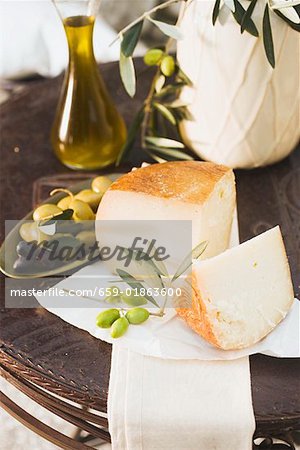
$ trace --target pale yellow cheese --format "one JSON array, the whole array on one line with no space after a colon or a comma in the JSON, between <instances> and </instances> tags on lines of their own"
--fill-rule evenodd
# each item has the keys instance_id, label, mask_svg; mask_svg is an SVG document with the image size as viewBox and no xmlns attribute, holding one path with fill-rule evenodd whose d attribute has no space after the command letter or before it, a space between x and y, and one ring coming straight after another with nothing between
<instances>
[{"instance_id":1,"label":"pale yellow cheese","mask_svg":"<svg viewBox=\"0 0 300 450\"><path fill-rule=\"evenodd\" d=\"M245 348L258 342L274 329L285 317L292 305L294 296L289 266L281 233L279 226L268 231L244 243L210 259L195 262L193 266L193 299L191 308L178 308L178 313L187 323L194 330L212 344L225 350Z\"/></svg>"}]
</instances>

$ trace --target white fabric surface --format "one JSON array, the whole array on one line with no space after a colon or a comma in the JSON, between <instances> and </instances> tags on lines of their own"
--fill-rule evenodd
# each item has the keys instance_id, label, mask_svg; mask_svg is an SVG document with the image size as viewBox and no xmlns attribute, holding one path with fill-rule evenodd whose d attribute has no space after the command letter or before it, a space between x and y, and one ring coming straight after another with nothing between
<instances>
[{"instance_id":1,"label":"white fabric surface","mask_svg":"<svg viewBox=\"0 0 300 450\"><path fill-rule=\"evenodd\" d=\"M167 360L141 355L119 347L116 342L113 347L108 403L109 428L112 439L112 450L251 450L255 423L252 405L250 379L249 361L247 357L232 361L223 361Z\"/></svg>"},{"instance_id":2,"label":"white fabric surface","mask_svg":"<svg viewBox=\"0 0 300 450\"><path fill-rule=\"evenodd\" d=\"M43 76L57 76L65 67L68 60L68 52L66 39L62 23L54 6L50 0L30 1L26 0L10 1L0 1L0 78L20 78L37 73ZM94 34L94 48L96 59L104 62L119 59L119 43L109 46L116 36L116 32L102 20L97 18Z\"/></svg>"}]
</instances>

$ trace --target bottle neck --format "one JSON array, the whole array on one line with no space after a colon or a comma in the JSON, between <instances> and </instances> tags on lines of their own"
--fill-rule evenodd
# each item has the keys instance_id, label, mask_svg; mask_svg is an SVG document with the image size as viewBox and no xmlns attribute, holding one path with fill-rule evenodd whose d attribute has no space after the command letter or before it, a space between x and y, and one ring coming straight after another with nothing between
<instances>
[{"instance_id":1,"label":"bottle neck","mask_svg":"<svg viewBox=\"0 0 300 450\"><path fill-rule=\"evenodd\" d=\"M64 20L64 26L67 38L69 50L70 63L80 63L80 61L86 61L95 62L95 59L93 49L93 32L95 20L94 16L74 16L68 18Z\"/></svg>"}]
</instances>

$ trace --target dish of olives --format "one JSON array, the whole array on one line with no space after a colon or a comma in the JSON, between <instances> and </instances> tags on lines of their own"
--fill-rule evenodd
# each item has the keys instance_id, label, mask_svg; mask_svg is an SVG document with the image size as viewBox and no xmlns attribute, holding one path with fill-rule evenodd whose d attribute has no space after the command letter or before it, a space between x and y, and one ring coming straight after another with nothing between
<instances>
[{"instance_id":1,"label":"dish of olives","mask_svg":"<svg viewBox=\"0 0 300 450\"><path fill-rule=\"evenodd\" d=\"M58 188L51 192L48 199L28 214L8 233L0 249L0 270L6 275L13 278L36 278L69 273L91 261L82 250L83 245L95 246L95 256L96 254L96 242L94 230L95 214L102 197L112 182L123 174L110 174L81 182L66 189ZM69 249L68 258L52 258L54 248L58 256ZM81 249L80 258L78 255Z\"/></svg>"}]
</instances>

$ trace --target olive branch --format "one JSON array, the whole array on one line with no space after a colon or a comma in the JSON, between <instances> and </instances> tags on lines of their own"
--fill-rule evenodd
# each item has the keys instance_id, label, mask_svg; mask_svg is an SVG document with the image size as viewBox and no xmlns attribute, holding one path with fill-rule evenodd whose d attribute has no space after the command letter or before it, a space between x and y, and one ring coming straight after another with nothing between
<instances>
[{"instance_id":1,"label":"olive branch","mask_svg":"<svg viewBox=\"0 0 300 450\"><path fill-rule=\"evenodd\" d=\"M297 30L300 31L300 27L295 27L295 25L300 23L299 15L294 7L300 4L300 0L268 0L265 7L264 12L262 26L262 30L264 47L267 59L271 66L275 68L276 63L275 58L274 43L270 16L270 12L278 15L290 25ZM258 0L249 0L249 6L245 9L239 0L215 0L212 18L213 25L215 25L220 15L222 8L229 8L233 16L240 27L241 35L246 31L255 37L259 37L259 32L252 18L258 2Z\"/></svg>"},{"instance_id":2,"label":"olive branch","mask_svg":"<svg viewBox=\"0 0 300 450\"><path fill-rule=\"evenodd\" d=\"M168 292L168 288L179 278L183 276L185 281L189 284L187 280L186 272L192 266L192 261L199 258L207 248L208 242L204 241L195 247L183 260L176 270L175 274L170 275L163 261L154 261L153 255L140 251L122 248L128 251L133 261L139 265L140 269L143 273L143 279L139 278L122 269L116 269L118 278L110 281L113 283L119 282L127 284L130 289L130 293L122 292L120 288L116 286L112 286L106 290L107 294L104 300L106 303L115 305L114 307L103 311L98 314L96 318L96 325L101 328L110 329L111 338L118 338L124 335L130 325L138 325L144 323L151 316L162 318L165 314L165 310L169 299ZM149 283L149 279L154 280L154 286L162 292L164 290L162 306L158 304L152 295L148 294L146 285L153 287L153 283ZM99 304L100 300L90 296L82 295L81 297ZM157 311L149 310L141 306L147 305L149 302L159 310ZM69 289L61 288L68 295L72 294ZM117 303L124 304L118 308ZM152 249L155 255L156 249Z\"/></svg>"},{"instance_id":3,"label":"olive branch","mask_svg":"<svg viewBox=\"0 0 300 450\"><path fill-rule=\"evenodd\" d=\"M179 133L179 125L182 120L193 120L187 104L183 104L179 99L182 88L193 85L187 76L181 69L171 52L173 42L182 39L182 34L179 26L181 18L180 13L175 24L170 24L153 18L157 12L179 3L186 4L186 9L194 0L168 0L145 12L119 32L116 40L120 40L120 75L126 91L133 98L136 91L136 78L133 55L143 30L143 26L146 21L157 28L168 38L165 44L160 48L149 49L144 57L144 63L149 67L156 67L150 88L141 108L134 118L128 131L127 139L119 154L116 163L117 167L128 155L134 144L139 132L141 147L146 154L157 162L164 162L170 160L193 160L192 156L186 152ZM274 68L276 64L272 29L270 15L276 13L294 29L300 31L300 20L296 7L300 4L300 0L268 0L265 7L262 26L263 40L266 56L270 64ZM247 32L258 38L259 32L252 18L258 0L249 0L249 5L246 9L239 0L215 0L212 15L213 26L221 17L221 12L228 7L240 27L241 33Z\"/></svg>"},{"instance_id":4,"label":"olive branch","mask_svg":"<svg viewBox=\"0 0 300 450\"><path fill-rule=\"evenodd\" d=\"M148 93L141 108L136 115L129 129L127 140L119 154L116 163L117 167L128 154L134 144L138 131L141 130L141 148L153 159L158 162L163 162L169 160L193 160L193 158L184 151L184 146L180 139L178 128L179 122L184 119L193 120L186 104L179 102L178 98L183 87L192 83L180 68L171 52L173 42L183 37L178 25L180 19L180 15L175 25L157 20L152 17L157 11L167 8L177 3L190 3L192 0L168 0L143 14L119 33L117 39L121 40L120 53L120 75L125 88L128 94L133 97L136 91L136 77L133 59L133 54L140 38L145 20L160 30L167 38L166 43L160 48L151 49L144 55L144 62L146 66L156 68ZM177 139L170 138L169 133L170 125L172 129L172 136L176 131Z\"/></svg>"},{"instance_id":5,"label":"olive branch","mask_svg":"<svg viewBox=\"0 0 300 450\"><path fill-rule=\"evenodd\" d=\"M186 256L177 269L174 275L169 274L165 265L162 261L154 261L153 255L144 252L133 250L129 248L127 249L133 261L137 263L143 271L143 279L137 278L133 275L122 269L115 269L119 279L110 281L113 283L120 282L127 284L130 288L130 293L122 292L120 288L116 286L112 286L106 290L107 294L104 300L108 303L113 304L114 308L107 309L99 313L96 318L96 325L101 328L110 329L111 338L118 338L124 335L128 329L129 325L138 325L144 323L150 316L154 316L162 318L165 314L165 309L168 302L168 289L176 280L182 276L186 278L185 274L192 264L193 259L199 259L207 247L208 242L204 241L198 245ZM152 295L148 294L146 285L153 285L153 283L149 284L149 279L154 279L156 288L165 292L162 305L158 304ZM150 303L158 309L158 311L150 311L142 306ZM83 295L81 297L94 302L99 303L99 299ZM122 303L130 307L116 307L116 303ZM69 289L63 288L62 290L70 296L71 292Z\"/></svg>"}]
</instances>

